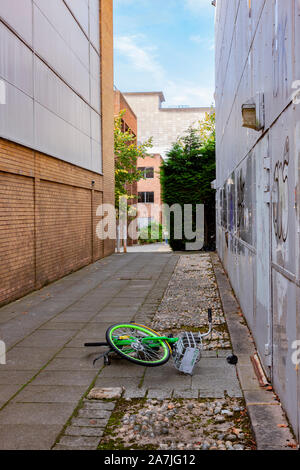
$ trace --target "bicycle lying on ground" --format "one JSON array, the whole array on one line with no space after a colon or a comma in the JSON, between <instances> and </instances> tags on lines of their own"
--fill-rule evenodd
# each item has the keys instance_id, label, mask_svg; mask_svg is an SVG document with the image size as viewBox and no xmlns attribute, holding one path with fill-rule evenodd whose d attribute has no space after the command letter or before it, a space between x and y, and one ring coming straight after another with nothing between
<instances>
[{"instance_id":1,"label":"bicycle lying on ground","mask_svg":"<svg viewBox=\"0 0 300 470\"><path fill-rule=\"evenodd\" d=\"M156 367L167 363L172 355L175 367L181 372L192 375L194 367L201 357L201 351L203 347L203 339L209 336L212 330L212 312L209 308L208 315L209 330L205 333L182 332L178 337L168 336L162 336L157 332L146 326L135 323L121 323L110 326L106 332L106 342L94 343L85 343L85 347L93 347L108 346L108 349L96 358L93 363L103 357L105 365L110 365L110 354L115 353L120 357L139 365L149 367Z\"/></svg>"}]
</instances>

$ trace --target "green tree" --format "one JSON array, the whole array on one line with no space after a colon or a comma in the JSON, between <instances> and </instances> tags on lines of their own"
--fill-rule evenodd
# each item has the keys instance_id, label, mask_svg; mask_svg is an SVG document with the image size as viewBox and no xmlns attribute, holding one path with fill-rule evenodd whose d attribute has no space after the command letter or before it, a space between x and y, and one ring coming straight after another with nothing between
<instances>
[{"instance_id":1,"label":"green tree","mask_svg":"<svg viewBox=\"0 0 300 470\"><path fill-rule=\"evenodd\" d=\"M120 251L120 235L119 212L119 207L123 199L137 199L137 195L131 194L128 189L128 186L138 181L144 177L142 172L138 170L137 165L138 158L145 158L147 155L147 150L152 147L152 138L137 146L136 137L131 130L132 129L124 130L123 125L123 117L127 110L123 110L115 117L114 126L114 143L115 165L115 203L117 218L117 250ZM124 241L124 251L126 251L126 244ZM127 227L123 227L122 229L127 231Z\"/></svg>"},{"instance_id":2,"label":"green tree","mask_svg":"<svg viewBox=\"0 0 300 470\"><path fill-rule=\"evenodd\" d=\"M193 208L193 222L192 220L193 231L196 227L196 204L204 204L205 230L205 238L204 249L209 249L214 248L215 238L215 192L211 187L211 183L215 178L215 145L214 114L212 115L207 115L204 120L200 122L198 128L189 128L185 136L181 137L173 146L166 156L168 157L163 163L161 169L161 176L162 194L163 202L171 206L174 204L180 204L183 209L184 204L191 204ZM171 212L170 235L169 233L170 244L173 250L185 250L186 239L178 240L174 240L174 219Z\"/></svg>"},{"instance_id":3,"label":"green tree","mask_svg":"<svg viewBox=\"0 0 300 470\"><path fill-rule=\"evenodd\" d=\"M137 146L136 137L132 132L131 129L123 130L122 121L124 115L126 111L122 110L115 118L114 133L115 172L115 202L116 208L118 208L120 197L126 197L127 199L131 199L135 197L135 195L130 194L126 186L138 181L143 178L143 174L137 168L137 164L138 158L144 158L147 154L147 150L152 147L152 138Z\"/></svg>"}]
</instances>

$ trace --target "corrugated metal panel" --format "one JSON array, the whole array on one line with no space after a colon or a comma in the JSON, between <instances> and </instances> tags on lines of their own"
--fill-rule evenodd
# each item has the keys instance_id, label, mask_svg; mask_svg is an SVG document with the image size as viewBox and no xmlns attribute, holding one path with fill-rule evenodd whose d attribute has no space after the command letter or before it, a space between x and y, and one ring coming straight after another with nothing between
<instances>
[{"instance_id":1,"label":"corrugated metal panel","mask_svg":"<svg viewBox=\"0 0 300 470\"><path fill-rule=\"evenodd\" d=\"M24 39L32 46L33 41L32 36L32 0L1 0L0 11L0 16Z\"/></svg>"},{"instance_id":2,"label":"corrugated metal panel","mask_svg":"<svg viewBox=\"0 0 300 470\"><path fill-rule=\"evenodd\" d=\"M50 152L50 154L59 158L88 169L91 169L91 146L90 137L82 133L60 118L37 103L35 105L35 126L36 144L37 148L46 153Z\"/></svg>"},{"instance_id":3,"label":"corrugated metal panel","mask_svg":"<svg viewBox=\"0 0 300 470\"><path fill-rule=\"evenodd\" d=\"M102 153L101 144L93 140L92 141L92 170L98 172L102 173Z\"/></svg>"},{"instance_id":4,"label":"corrugated metal panel","mask_svg":"<svg viewBox=\"0 0 300 470\"><path fill-rule=\"evenodd\" d=\"M0 135L5 138L11 140L16 140L16 141L24 144L29 147L33 147L34 140L33 135L33 99L5 81L6 91L6 105L0 105Z\"/></svg>"},{"instance_id":5,"label":"corrugated metal panel","mask_svg":"<svg viewBox=\"0 0 300 470\"><path fill-rule=\"evenodd\" d=\"M217 2L216 87L216 103L218 211L217 244L219 252L252 331L262 360L267 372L271 374L277 391L296 433L300 436L300 378L292 359L293 341L300 338L300 187L300 106L292 103L292 92L300 88L300 82L292 87L294 81L300 78L300 0L290 0L286 2L279 0L252 0L250 12L248 0L240 0L236 22L233 14L237 11L225 1ZM265 134L242 128L241 106L259 92L264 92L265 108ZM232 203L236 208L236 220L232 215ZM230 186L227 181L234 181L235 193Z\"/></svg>"},{"instance_id":6,"label":"corrugated metal panel","mask_svg":"<svg viewBox=\"0 0 300 470\"><path fill-rule=\"evenodd\" d=\"M41 60L36 57L35 60L35 97L38 102L45 107L85 134L90 135L90 107L81 99L44 64Z\"/></svg>"},{"instance_id":7,"label":"corrugated metal panel","mask_svg":"<svg viewBox=\"0 0 300 470\"><path fill-rule=\"evenodd\" d=\"M50 66L54 68L56 72L62 76L76 91L88 101L89 101L89 72L84 66L47 19L35 5L34 8L34 18L35 26L34 45L36 52L42 56Z\"/></svg>"},{"instance_id":8,"label":"corrugated metal panel","mask_svg":"<svg viewBox=\"0 0 300 470\"><path fill-rule=\"evenodd\" d=\"M21 0L2 0L0 4L0 16L11 26L12 32L0 20L0 77L6 80L7 104L0 107L0 132L1 136L86 168L101 171L101 107L100 58L95 49L99 50L99 0L71 0ZM24 39L25 44L19 39L13 30ZM89 34L93 43L93 47L89 40Z\"/></svg>"},{"instance_id":9,"label":"corrugated metal panel","mask_svg":"<svg viewBox=\"0 0 300 470\"><path fill-rule=\"evenodd\" d=\"M92 43L98 52L100 52L100 39L99 18L99 0L89 0L89 10L90 32L90 39Z\"/></svg>"},{"instance_id":10,"label":"corrugated metal panel","mask_svg":"<svg viewBox=\"0 0 300 470\"><path fill-rule=\"evenodd\" d=\"M34 2L69 47L75 54L86 68L89 69L89 42L66 6L61 0L38 0L34 0ZM82 9L86 9L86 2L81 1Z\"/></svg>"},{"instance_id":11,"label":"corrugated metal panel","mask_svg":"<svg viewBox=\"0 0 300 470\"><path fill-rule=\"evenodd\" d=\"M30 96L33 97L33 55L31 50L27 47L13 33L0 22L0 76Z\"/></svg>"},{"instance_id":12,"label":"corrugated metal panel","mask_svg":"<svg viewBox=\"0 0 300 470\"><path fill-rule=\"evenodd\" d=\"M88 0L65 0L65 1L84 30L87 35L89 32L89 9Z\"/></svg>"},{"instance_id":13,"label":"corrugated metal panel","mask_svg":"<svg viewBox=\"0 0 300 470\"><path fill-rule=\"evenodd\" d=\"M91 111L91 135L92 139L99 143L101 142L101 120L99 115L92 110Z\"/></svg>"}]
</instances>

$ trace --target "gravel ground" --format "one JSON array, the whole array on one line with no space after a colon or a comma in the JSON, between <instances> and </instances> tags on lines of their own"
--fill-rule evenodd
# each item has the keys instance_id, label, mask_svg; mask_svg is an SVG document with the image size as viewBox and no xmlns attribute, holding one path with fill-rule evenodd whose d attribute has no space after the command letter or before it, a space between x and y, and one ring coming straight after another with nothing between
<instances>
[{"instance_id":1,"label":"gravel ground","mask_svg":"<svg viewBox=\"0 0 300 470\"><path fill-rule=\"evenodd\" d=\"M199 331L204 332L207 328L207 316L208 308L212 308L213 318L213 331L210 337L205 340L204 349L214 350L219 348L224 349L231 348L230 340L223 312L211 261L210 254L187 255L181 256L174 273L171 279L161 304L153 320L152 327L159 332L177 334L181 331Z\"/></svg>"},{"instance_id":2,"label":"gravel ground","mask_svg":"<svg viewBox=\"0 0 300 470\"><path fill-rule=\"evenodd\" d=\"M183 450L250 450L256 447L252 437L249 420L242 399L236 399L228 398L215 400L163 400L149 399L145 401L134 400L130 403L123 401L119 403L106 431L106 435L101 442L101 449L140 449Z\"/></svg>"}]
</instances>

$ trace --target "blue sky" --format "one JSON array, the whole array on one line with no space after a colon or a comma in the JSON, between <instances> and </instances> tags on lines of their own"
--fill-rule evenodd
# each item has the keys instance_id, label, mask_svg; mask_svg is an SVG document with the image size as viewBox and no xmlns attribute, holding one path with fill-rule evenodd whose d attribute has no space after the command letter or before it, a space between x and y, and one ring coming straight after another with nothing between
<instances>
[{"instance_id":1,"label":"blue sky","mask_svg":"<svg viewBox=\"0 0 300 470\"><path fill-rule=\"evenodd\" d=\"M115 85L122 91L163 91L166 99L166 104L198 106L209 106L213 103L214 83L214 19L215 9L211 4L211 0L114 0L115 70Z\"/></svg>"}]
</instances>

